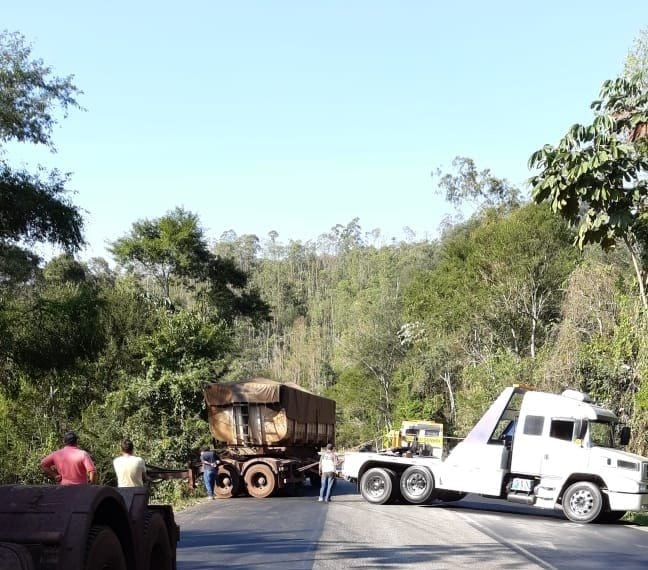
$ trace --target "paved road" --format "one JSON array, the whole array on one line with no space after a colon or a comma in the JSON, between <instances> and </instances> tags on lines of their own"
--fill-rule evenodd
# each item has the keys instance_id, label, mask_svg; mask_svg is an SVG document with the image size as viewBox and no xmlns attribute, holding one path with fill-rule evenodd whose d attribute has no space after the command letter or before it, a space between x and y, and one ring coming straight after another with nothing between
<instances>
[{"instance_id":1,"label":"paved road","mask_svg":"<svg viewBox=\"0 0 648 570\"><path fill-rule=\"evenodd\" d=\"M339 570L351 568L436 569L479 566L480 570L545 568L562 570L610 568L631 569L648 567L648 534L628 525L575 525L552 513L539 515L538 511L506 503L488 502L471 496L453 505L420 506L398 505L373 506L363 501L348 482L339 481L331 504L317 502L315 490L305 487L299 495L262 500L243 498L205 502L176 514L182 530L178 553L178 570L244 569L279 568L283 570Z\"/></svg>"}]
</instances>

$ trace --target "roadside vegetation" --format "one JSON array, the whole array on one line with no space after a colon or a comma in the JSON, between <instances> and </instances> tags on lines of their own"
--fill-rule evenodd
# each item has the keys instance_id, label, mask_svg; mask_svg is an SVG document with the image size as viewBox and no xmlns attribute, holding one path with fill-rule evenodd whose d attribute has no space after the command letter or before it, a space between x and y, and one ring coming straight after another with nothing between
<instances>
[{"instance_id":1,"label":"roadside vegetation","mask_svg":"<svg viewBox=\"0 0 648 570\"><path fill-rule=\"evenodd\" d=\"M385 240L379 229L365 230L356 219L335 226L312 242L284 241L277 231L263 237L226 232L213 244L204 236L199 213L177 208L161 217L134 221L127 235L115 235L111 250L116 266L103 259L78 261L83 241L83 217L72 201L68 177L57 172L16 170L1 147L8 142L53 146L51 135L57 117L80 106L72 77L60 78L32 55L24 37L0 33L0 454L0 483L41 483L38 459L58 446L64 430L75 429L97 462L102 483L114 482L111 463L122 437L129 436L150 465L182 468L209 439L201 387L206 383L239 380L259 375L294 383L337 400L339 448L371 442L405 418L443 421L449 436L462 437L504 386L519 382L552 392L570 388L586 391L633 428L630 451L648 455L648 179L648 93L645 78L634 73L646 69L645 33L632 50L622 76L604 84L589 125L571 127L555 146L544 146L529 159L533 171L530 192L477 167L472 159L458 156L450 172L435 171L429 190L436 186L453 204L473 203L472 216L448 221L436 239ZM44 242L60 247L60 255L46 261L37 256L36 246ZM166 483L157 491L164 500L181 500L185 491Z\"/></svg>"}]
</instances>

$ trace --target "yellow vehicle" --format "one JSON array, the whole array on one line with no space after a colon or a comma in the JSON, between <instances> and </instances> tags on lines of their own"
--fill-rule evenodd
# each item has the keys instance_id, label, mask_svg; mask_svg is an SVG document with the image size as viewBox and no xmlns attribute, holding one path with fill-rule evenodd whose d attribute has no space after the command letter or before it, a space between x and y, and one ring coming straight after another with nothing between
<instances>
[{"instance_id":1,"label":"yellow vehicle","mask_svg":"<svg viewBox=\"0 0 648 570\"><path fill-rule=\"evenodd\" d=\"M424 420L412 420L408 421L403 421L399 430L391 430L387 435L385 443L387 448L409 448L415 453L434 456L441 457L443 449L443 424Z\"/></svg>"}]
</instances>

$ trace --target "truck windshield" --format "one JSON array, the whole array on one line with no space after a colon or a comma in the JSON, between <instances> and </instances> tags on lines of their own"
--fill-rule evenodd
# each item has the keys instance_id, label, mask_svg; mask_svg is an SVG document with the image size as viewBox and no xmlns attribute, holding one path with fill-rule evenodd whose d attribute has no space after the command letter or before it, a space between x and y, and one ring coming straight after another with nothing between
<instances>
[{"instance_id":1,"label":"truck windshield","mask_svg":"<svg viewBox=\"0 0 648 570\"><path fill-rule=\"evenodd\" d=\"M589 421L590 442L593 447L601 447L614 448L614 432L612 423L605 421Z\"/></svg>"}]
</instances>

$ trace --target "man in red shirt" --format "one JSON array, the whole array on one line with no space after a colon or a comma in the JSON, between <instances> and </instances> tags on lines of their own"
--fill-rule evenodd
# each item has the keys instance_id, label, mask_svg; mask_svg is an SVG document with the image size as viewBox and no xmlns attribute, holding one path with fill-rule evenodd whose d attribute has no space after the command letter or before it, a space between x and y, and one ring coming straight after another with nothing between
<instances>
[{"instance_id":1,"label":"man in red shirt","mask_svg":"<svg viewBox=\"0 0 648 570\"><path fill-rule=\"evenodd\" d=\"M95 483L97 479L97 475L96 468L89 454L77 446L78 438L74 432L70 431L64 435L64 447L50 454L41 460L40 468L47 477L62 485L71 485Z\"/></svg>"}]
</instances>

